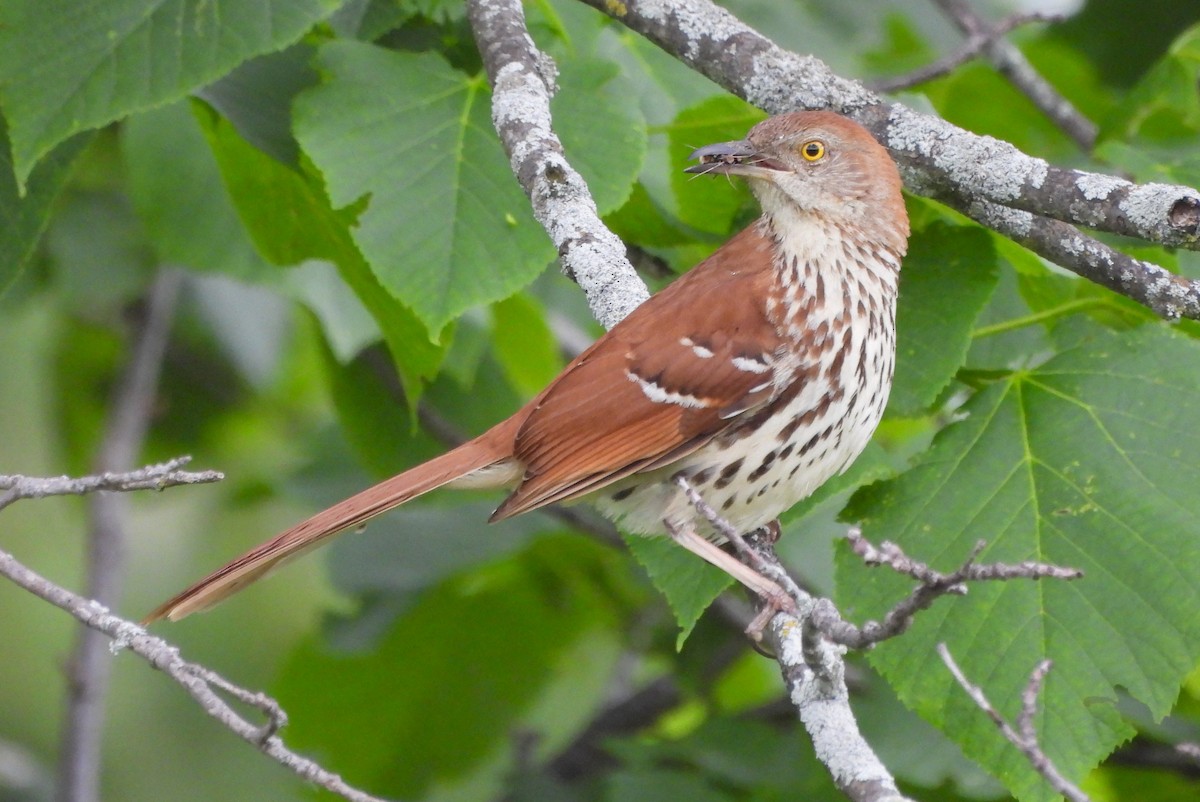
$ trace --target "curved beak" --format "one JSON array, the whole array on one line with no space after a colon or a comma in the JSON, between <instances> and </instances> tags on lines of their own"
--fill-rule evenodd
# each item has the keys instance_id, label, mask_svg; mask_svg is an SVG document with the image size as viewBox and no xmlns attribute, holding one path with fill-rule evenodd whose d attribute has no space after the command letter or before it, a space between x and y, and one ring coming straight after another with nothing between
<instances>
[{"instance_id":1,"label":"curved beak","mask_svg":"<svg viewBox=\"0 0 1200 802\"><path fill-rule=\"evenodd\" d=\"M684 171L688 173L699 174L754 175L763 176L769 172L787 171L786 167L761 152L747 140L738 140L704 146L692 152L688 160L699 160L699 164L688 166Z\"/></svg>"}]
</instances>

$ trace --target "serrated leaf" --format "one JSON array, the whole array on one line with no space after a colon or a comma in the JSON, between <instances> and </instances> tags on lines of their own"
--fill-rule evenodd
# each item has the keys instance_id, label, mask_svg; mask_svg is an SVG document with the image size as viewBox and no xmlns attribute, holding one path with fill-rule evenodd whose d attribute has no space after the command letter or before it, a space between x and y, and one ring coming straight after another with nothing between
<instances>
[{"instance_id":1,"label":"serrated leaf","mask_svg":"<svg viewBox=\"0 0 1200 802\"><path fill-rule=\"evenodd\" d=\"M90 139L90 135L82 135L60 145L36 168L22 191L14 176L6 121L0 116L0 295L1 297L21 273L31 257L48 221L50 209L70 174L76 160Z\"/></svg>"},{"instance_id":2,"label":"serrated leaf","mask_svg":"<svg viewBox=\"0 0 1200 802\"><path fill-rule=\"evenodd\" d=\"M998 276L996 252L989 235L978 227L950 225L938 222L913 233L901 272L897 319L897 358L894 381L888 404L889 414L902 416L919 414L930 406L964 362L971 343L971 329L995 287Z\"/></svg>"},{"instance_id":3,"label":"serrated leaf","mask_svg":"<svg viewBox=\"0 0 1200 802\"><path fill-rule=\"evenodd\" d=\"M325 176L334 207L344 207L367 197L352 236L379 282L414 312L436 339L451 320L468 308L504 298L533 279L553 257L553 249L539 225L533 220L528 201L517 184L491 125L486 80L457 72L436 54L400 53L361 43L333 42L320 48L319 65L328 78L325 84L299 94L294 107L298 140Z\"/></svg>"},{"instance_id":4,"label":"serrated leaf","mask_svg":"<svg viewBox=\"0 0 1200 802\"><path fill-rule=\"evenodd\" d=\"M765 114L739 99L729 96L721 96L707 100L680 113L667 129L671 172L671 183L679 208L679 218L687 224L702 231L723 234L729 231L735 213L749 203L748 191L741 182L719 181L717 186L710 186L705 177L684 173L689 154L697 148L718 142L743 139L751 127L764 118Z\"/></svg>"},{"instance_id":5,"label":"serrated leaf","mask_svg":"<svg viewBox=\"0 0 1200 802\"><path fill-rule=\"evenodd\" d=\"M1195 143L1200 131L1200 101L1195 88L1200 77L1200 25L1194 25L1178 36L1169 49L1143 77L1105 122L1093 155L1141 181L1167 181L1194 185L1200 181L1200 161L1197 157Z\"/></svg>"},{"instance_id":6,"label":"serrated leaf","mask_svg":"<svg viewBox=\"0 0 1200 802\"><path fill-rule=\"evenodd\" d=\"M667 537L647 537L624 534L624 539L635 559L644 567L652 582L665 595L680 628L676 644L677 649L681 649L701 615L718 595L732 584L733 580L729 575L678 545Z\"/></svg>"},{"instance_id":7,"label":"serrated leaf","mask_svg":"<svg viewBox=\"0 0 1200 802\"><path fill-rule=\"evenodd\" d=\"M215 160L188 102L184 101L131 117L121 129L122 154L128 169L130 196L160 260L204 271L217 271L241 278L252 277L262 272L265 267L248 236L228 196Z\"/></svg>"},{"instance_id":8,"label":"serrated leaf","mask_svg":"<svg viewBox=\"0 0 1200 802\"><path fill-rule=\"evenodd\" d=\"M573 59L560 63L559 88L551 103L555 129L560 137L569 160L585 179L601 216L616 209L628 199L644 159L647 146L646 124L639 107L628 102L633 90L614 63L591 59Z\"/></svg>"},{"instance_id":9,"label":"serrated leaf","mask_svg":"<svg viewBox=\"0 0 1200 802\"><path fill-rule=\"evenodd\" d=\"M992 724L955 685L933 651L944 640L967 675L980 684L1007 717L1014 716L1030 670L1044 657L1054 660L1037 722L1043 748L1068 777L1078 778L1133 732L1114 706L1119 687L1147 705L1154 717L1166 714L1200 653L1200 493L1200 438L1193 423L1200 413L1200 345L1157 324L1117 335L1074 324L1074 342L1039 368L1014 373L977 394L961 409L966 418L941 432L928 452L906 474L858 492L846 516L861 521L869 537L895 540L912 556L952 570L981 538L989 542L980 562L1039 560L1083 569L1083 580L974 584L966 597L941 599L905 635L872 651L872 660L908 705L951 737L1023 799L1046 799L1051 795L1020 754L1000 738ZM838 564L841 605L856 619L876 617L908 591L910 583L880 568L870 572L844 549Z\"/></svg>"},{"instance_id":10,"label":"serrated leaf","mask_svg":"<svg viewBox=\"0 0 1200 802\"><path fill-rule=\"evenodd\" d=\"M228 122L209 113L200 118L240 217L263 257L275 264L290 265L314 258L331 261L379 326L402 380L406 394L414 409L425 381L436 374L447 346L431 343L421 322L378 283L351 239L349 227L354 218L353 211L336 212L331 209L318 180L283 164L245 142Z\"/></svg>"},{"instance_id":11,"label":"serrated leaf","mask_svg":"<svg viewBox=\"0 0 1200 802\"><path fill-rule=\"evenodd\" d=\"M16 0L6 3L4 24L0 28L0 103L9 121L17 183L23 185L37 161L58 144L74 134L177 99L219 77L247 58L282 48L336 9L340 0Z\"/></svg>"}]
</instances>

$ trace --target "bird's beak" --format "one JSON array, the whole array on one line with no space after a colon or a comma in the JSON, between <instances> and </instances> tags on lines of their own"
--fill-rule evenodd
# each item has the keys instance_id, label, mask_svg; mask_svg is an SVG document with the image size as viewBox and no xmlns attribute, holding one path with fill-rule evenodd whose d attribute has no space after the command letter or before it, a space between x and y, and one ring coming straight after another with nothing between
<instances>
[{"instance_id":1,"label":"bird's beak","mask_svg":"<svg viewBox=\"0 0 1200 802\"><path fill-rule=\"evenodd\" d=\"M785 166L757 149L747 139L713 144L699 148L690 154L689 160L699 160L699 164L686 167L685 172L697 174L725 174L767 177L771 174L788 170Z\"/></svg>"}]
</instances>

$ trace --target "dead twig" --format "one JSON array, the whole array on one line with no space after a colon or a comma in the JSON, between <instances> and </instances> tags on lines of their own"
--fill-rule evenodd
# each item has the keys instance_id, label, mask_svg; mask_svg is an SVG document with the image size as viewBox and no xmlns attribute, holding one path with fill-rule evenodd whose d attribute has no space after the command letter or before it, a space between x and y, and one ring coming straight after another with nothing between
<instances>
[{"instance_id":1,"label":"dead twig","mask_svg":"<svg viewBox=\"0 0 1200 802\"><path fill-rule=\"evenodd\" d=\"M1033 721L1037 710L1037 702L1043 682L1052 665L1049 659L1041 661L1032 671L1028 682L1021 695L1022 704L1015 728L1006 721L989 701L981 688L971 683L958 666L944 643L937 645L939 655L956 680L980 709L985 712L1008 741L1018 748L1038 773L1049 783L1053 790L1062 795L1070 802L1090 802L1089 797L1076 786L1063 777L1039 745Z\"/></svg>"}]
</instances>

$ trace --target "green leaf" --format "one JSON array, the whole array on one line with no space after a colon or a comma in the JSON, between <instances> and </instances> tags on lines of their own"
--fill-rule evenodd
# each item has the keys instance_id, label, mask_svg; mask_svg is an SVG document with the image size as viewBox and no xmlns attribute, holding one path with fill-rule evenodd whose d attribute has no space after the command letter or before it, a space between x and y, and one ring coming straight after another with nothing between
<instances>
[{"instance_id":1,"label":"green leaf","mask_svg":"<svg viewBox=\"0 0 1200 802\"><path fill-rule=\"evenodd\" d=\"M417 12L403 3L392 0L348 0L330 18L329 23L339 37L371 41L400 26Z\"/></svg>"},{"instance_id":2,"label":"green leaf","mask_svg":"<svg viewBox=\"0 0 1200 802\"><path fill-rule=\"evenodd\" d=\"M702 614L717 596L733 583L733 579L726 573L683 548L667 537L647 537L624 534L625 542L637 561L645 568L653 583L666 597L680 628L675 647L680 650Z\"/></svg>"},{"instance_id":3,"label":"green leaf","mask_svg":"<svg viewBox=\"0 0 1200 802\"><path fill-rule=\"evenodd\" d=\"M516 559L484 568L428 591L393 627L370 653L350 654L331 652L312 641L293 653L278 693L292 717L288 738L319 752L354 784L391 797L415 798L431 785L462 780L500 750L511 761L510 735L563 668L559 661L599 627L614 625L612 594L603 581L619 562L611 551L573 536L542 539Z\"/></svg>"},{"instance_id":4,"label":"green leaf","mask_svg":"<svg viewBox=\"0 0 1200 802\"><path fill-rule=\"evenodd\" d=\"M1128 87L1137 81L1169 45L1170 41L1182 28L1200 18L1196 4L1190 0L1159 0L1153 3L1131 3L1126 0L1090 0L1071 18L1052 28L1054 37L1068 42L1080 51L1100 74L1105 82L1121 88Z\"/></svg>"},{"instance_id":5,"label":"green leaf","mask_svg":"<svg viewBox=\"0 0 1200 802\"><path fill-rule=\"evenodd\" d=\"M398 473L424 459L429 459L446 450L443 445L433 442L411 426L411 413L380 373L371 354L365 353L345 363L339 362L329 350L324 354L331 395L343 435L361 462L373 476L384 477Z\"/></svg>"},{"instance_id":6,"label":"green leaf","mask_svg":"<svg viewBox=\"0 0 1200 802\"><path fill-rule=\"evenodd\" d=\"M607 779L607 793L604 798L608 802L638 802L649 799L664 800L689 800L693 802L733 802L735 797L719 789L705 777L685 772L679 769L653 768L638 768L618 771Z\"/></svg>"},{"instance_id":7,"label":"green leaf","mask_svg":"<svg viewBox=\"0 0 1200 802\"><path fill-rule=\"evenodd\" d=\"M74 134L177 99L219 77L249 57L279 49L292 42L339 6L339 0L12 0L6 4L4 25L0 26L0 101L9 122L17 183L23 186L37 161L58 144Z\"/></svg>"},{"instance_id":8,"label":"green leaf","mask_svg":"<svg viewBox=\"0 0 1200 802\"><path fill-rule=\"evenodd\" d=\"M486 80L456 72L439 55L400 53L361 43L335 42L322 46L318 63L328 78L324 84L300 94L295 104L296 132L303 147L324 174L334 207L343 207L368 197L352 236L379 282L412 310L436 339L451 320L468 308L504 298L531 281L553 257L553 249L533 217L491 127Z\"/></svg>"},{"instance_id":9,"label":"green leaf","mask_svg":"<svg viewBox=\"0 0 1200 802\"><path fill-rule=\"evenodd\" d=\"M1195 89L1200 76L1200 25L1195 25L1180 36L1167 52L1143 78L1105 123L1095 153L1097 157L1132 175L1139 181L1167 181L1191 184L1200 183L1200 159L1196 155L1195 143L1200 131L1200 102Z\"/></svg>"},{"instance_id":10,"label":"green leaf","mask_svg":"<svg viewBox=\"0 0 1200 802\"><path fill-rule=\"evenodd\" d=\"M89 317L103 318L113 314L142 295L155 273L156 261L146 242L143 229L126 196L120 192L100 190L65 193L45 238L45 250L49 258L59 299Z\"/></svg>"},{"instance_id":11,"label":"green leaf","mask_svg":"<svg viewBox=\"0 0 1200 802\"><path fill-rule=\"evenodd\" d=\"M585 179L601 215L619 208L629 197L645 156L647 144L646 124L639 108L628 101L634 90L613 63L604 61L574 59L560 63L559 90L551 101L555 128L562 141L567 157Z\"/></svg>"},{"instance_id":12,"label":"green leaf","mask_svg":"<svg viewBox=\"0 0 1200 802\"><path fill-rule=\"evenodd\" d=\"M748 191L742 182L716 181L684 172L690 153L697 148L718 142L743 139L751 127L764 118L764 114L738 98L720 95L683 111L667 129L672 187L679 206L679 217L685 223L699 230L719 234L727 234L737 211L751 203Z\"/></svg>"},{"instance_id":13,"label":"green leaf","mask_svg":"<svg viewBox=\"0 0 1200 802\"><path fill-rule=\"evenodd\" d=\"M403 10L412 9L422 16L437 22L446 22L462 18L465 14L465 5L463 0L399 0L399 4Z\"/></svg>"},{"instance_id":14,"label":"green leaf","mask_svg":"<svg viewBox=\"0 0 1200 802\"><path fill-rule=\"evenodd\" d=\"M468 502L460 497L445 504L407 505L372 523L362 535L338 542L331 552L329 566L331 578L339 589L358 596L382 594L399 595L424 590L463 571L517 552L526 547L535 536L561 527L540 514L521 516L493 524L488 524L488 517L497 505L498 498L490 502Z\"/></svg>"},{"instance_id":15,"label":"green leaf","mask_svg":"<svg viewBox=\"0 0 1200 802\"><path fill-rule=\"evenodd\" d=\"M872 661L908 705L944 732L1023 799L1050 798L1041 780L951 679L935 653L935 644L945 641L968 677L981 684L1006 717L1015 716L1029 672L1044 657L1054 660L1036 722L1044 749L1067 776L1078 778L1133 732L1114 705L1120 687L1145 704L1156 718L1171 709L1181 681L1200 657L1200 558L1200 467L1193 457L1200 445L1193 422L1200 413L1200 344L1155 324L1117 335L1074 324L1074 343L1036 369L1017 372L981 391L961 408L965 419L944 429L911 471L858 492L845 515L862 523L869 537L896 541L911 555L945 571L959 565L979 538L988 541L980 562L1038 560L1083 569L1083 580L974 583L968 596L945 598L917 617L909 633L872 651ZM857 619L879 616L910 589L910 582L882 569L869 570L842 548L838 581L844 611Z\"/></svg>"},{"instance_id":16,"label":"green leaf","mask_svg":"<svg viewBox=\"0 0 1200 802\"><path fill-rule=\"evenodd\" d=\"M556 377L563 367L563 359L557 342L545 319L545 312L535 300L524 294L518 294L493 306L494 325L492 343L496 357L516 389L524 395L531 396L542 390Z\"/></svg>"},{"instance_id":17,"label":"green leaf","mask_svg":"<svg viewBox=\"0 0 1200 802\"><path fill-rule=\"evenodd\" d=\"M621 799L690 800L709 799L716 788L723 792L715 799L764 800L803 800L807 802L832 802L846 799L835 788L826 767L817 762L809 740L800 728L783 729L752 717L727 715L711 717L683 737L649 739L642 737L638 743L614 742L610 748L626 768L613 776L613 789ZM777 669L774 677L776 698L781 691ZM695 790L700 783L709 791ZM676 771L661 771L665 767L673 767Z\"/></svg>"},{"instance_id":18,"label":"green leaf","mask_svg":"<svg viewBox=\"0 0 1200 802\"><path fill-rule=\"evenodd\" d=\"M635 243L644 247L672 247L696 242L693 234L687 232L656 203L642 184L638 182L633 187L629 198L620 208L605 217L604 223L626 243Z\"/></svg>"},{"instance_id":19,"label":"green leaf","mask_svg":"<svg viewBox=\"0 0 1200 802\"><path fill-rule=\"evenodd\" d=\"M920 414L934 402L964 362L971 343L971 332L976 319L995 287L998 278L997 257L990 235L976 226L955 226L937 222L913 233L902 268L897 316L897 359L894 382L888 404L890 414L904 416Z\"/></svg>"},{"instance_id":20,"label":"green leaf","mask_svg":"<svg viewBox=\"0 0 1200 802\"><path fill-rule=\"evenodd\" d=\"M212 106L225 118L230 121L246 141L285 164L294 165L298 162L299 148L292 132L291 103L300 91L318 83L319 75L312 65L315 48L306 41L281 51L249 60L219 80L201 89L196 95Z\"/></svg>"},{"instance_id":21,"label":"green leaf","mask_svg":"<svg viewBox=\"0 0 1200 802\"><path fill-rule=\"evenodd\" d=\"M378 324L402 379L406 394L414 409L425 381L435 375L445 353L445 346L431 343L421 322L378 283L352 240L349 229L354 219L354 210L335 212L330 206L318 178L288 167L245 142L228 122L214 115L203 115L201 120L238 213L259 250L269 262L286 266L310 259L322 259L335 263L342 277Z\"/></svg>"},{"instance_id":22,"label":"green leaf","mask_svg":"<svg viewBox=\"0 0 1200 802\"><path fill-rule=\"evenodd\" d=\"M160 260L200 270L220 271L242 279L263 273L265 267L230 201L212 153L190 107L190 102L185 101L131 117L121 129L123 157L128 167L130 195Z\"/></svg>"},{"instance_id":23,"label":"green leaf","mask_svg":"<svg viewBox=\"0 0 1200 802\"><path fill-rule=\"evenodd\" d=\"M280 284L289 296L306 306L317 318L333 356L338 363L347 364L365 348L381 339L380 328L362 303L339 275L336 266L325 260L311 260L282 273Z\"/></svg>"},{"instance_id":24,"label":"green leaf","mask_svg":"<svg viewBox=\"0 0 1200 802\"><path fill-rule=\"evenodd\" d=\"M0 297L10 287L28 263L47 224L51 207L70 174L77 158L89 141L91 136L82 135L60 145L36 168L23 188L16 181L10 156L11 151L6 121L0 116Z\"/></svg>"}]
</instances>

